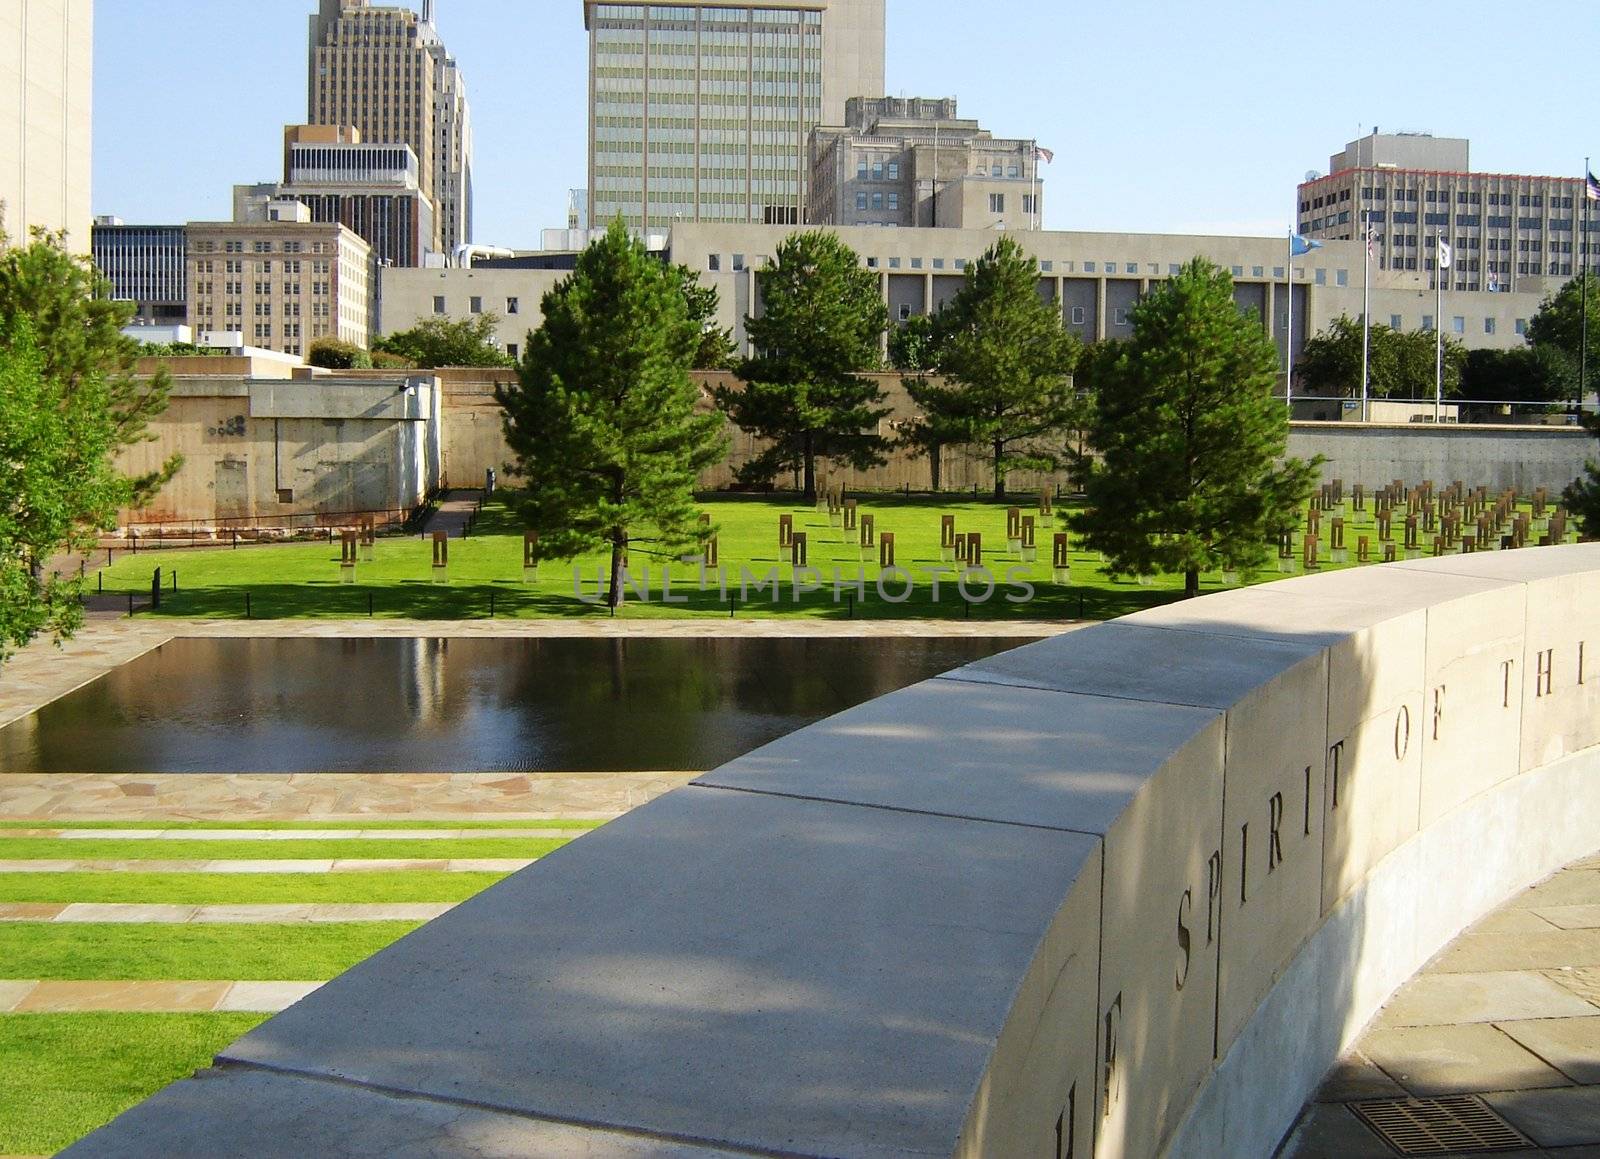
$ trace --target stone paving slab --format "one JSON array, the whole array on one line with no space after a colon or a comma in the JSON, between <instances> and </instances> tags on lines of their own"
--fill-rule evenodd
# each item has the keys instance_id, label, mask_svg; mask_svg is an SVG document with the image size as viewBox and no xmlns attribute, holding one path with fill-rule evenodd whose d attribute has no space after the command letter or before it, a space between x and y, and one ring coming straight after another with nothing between
<instances>
[{"instance_id":1,"label":"stone paving slab","mask_svg":"<svg viewBox=\"0 0 1600 1159\"><path fill-rule=\"evenodd\" d=\"M1491 1024L1460 1025L1377 1029L1361 1040L1361 1050L1410 1092L1417 1097L1570 1085L1570 1080Z\"/></svg>"},{"instance_id":2,"label":"stone paving slab","mask_svg":"<svg viewBox=\"0 0 1600 1159\"><path fill-rule=\"evenodd\" d=\"M1600 1006L1600 969L1567 967L1559 969L1543 971L1544 976L1588 1001Z\"/></svg>"},{"instance_id":3,"label":"stone paving slab","mask_svg":"<svg viewBox=\"0 0 1600 1159\"><path fill-rule=\"evenodd\" d=\"M1540 974L1511 971L1474 974L1423 974L1399 991L1373 1023L1380 1028L1498 1022L1510 1019L1583 1018L1600 1015L1600 1008Z\"/></svg>"},{"instance_id":4,"label":"stone paving slab","mask_svg":"<svg viewBox=\"0 0 1600 1159\"><path fill-rule=\"evenodd\" d=\"M282 981L66 981L0 980L0 1014L110 1012L179 1013L236 1012L278 1013L320 987L324 982Z\"/></svg>"},{"instance_id":5,"label":"stone paving slab","mask_svg":"<svg viewBox=\"0 0 1600 1159\"><path fill-rule=\"evenodd\" d=\"M1561 929L1567 930L1600 928L1600 904L1592 905L1559 906L1530 911L1544 921Z\"/></svg>"},{"instance_id":6,"label":"stone paving slab","mask_svg":"<svg viewBox=\"0 0 1600 1159\"><path fill-rule=\"evenodd\" d=\"M72 840L101 840L280 841L331 840L404 841L475 839L575 839L593 830L586 828L558 828L372 829L269 830L241 828L237 829L12 829L2 831L5 837Z\"/></svg>"},{"instance_id":7,"label":"stone paving slab","mask_svg":"<svg viewBox=\"0 0 1600 1159\"><path fill-rule=\"evenodd\" d=\"M1555 1090L1523 1090L1485 1094L1485 1099L1493 1108L1531 1139L1545 1147L1565 1147L1600 1144L1600 1087L1584 1086ZM1568 1153L1562 1152L1559 1159L1568 1159Z\"/></svg>"},{"instance_id":8,"label":"stone paving slab","mask_svg":"<svg viewBox=\"0 0 1600 1159\"><path fill-rule=\"evenodd\" d=\"M422 859L257 859L188 860L134 859L119 860L27 859L0 860L0 873L53 873L74 872L97 873L239 873L306 874L424 870L440 872L474 872L511 873L526 867L538 859Z\"/></svg>"},{"instance_id":9,"label":"stone paving slab","mask_svg":"<svg viewBox=\"0 0 1600 1159\"><path fill-rule=\"evenodd\" d=\"M1547 933L1527 933L1510 935L1470 933L1462 937L1436 959L1430 969L1435 972L1461 972L1476 973L1494 971L1551 969L1567 966L1600 966L1600 930L1553 930Z\"/></svg>"},{"instance_id":10,"label":"stone paving slab","mask_svg":"<svg viewBox=\"0 0 1600 1159\"><path fill-rule=\"evenodd\" d=\"M1600 1086L1600 1016L1581 1018L1565 1018L1499 1022L1499 1029L1579 1084Z\"/></svg>"},{"instance_id":11,"label":"stone paving slab","mask_svg":"<svg viewBox=\"0 0 1600 1159\"><path fill-rule=\"evenodd\" d=\"M356 773L0 774L0 820L35 821L47 829L51 822L204 820L238 822L242 819L320 822L338 828L359 827L362 820L440 820L462 825L501 821L609 820L685 784L700 774L684 770L612 773L554 772L508 776L503 773ZM184 839L194 839L194 831L185 830Z\"/></svg>"},{"instance_id":12,"label":"stone paving slab","mask_svg":"<svg viewBox=\"0 0 1600 1159\"><path fill-rule=\"evenodd\" d=\"M455 903L273 903L209 905L180 905L141 903L0 904L0 922L184 924L307 924L391 921L430 921L448 911Z\"/></svg>"}]
</instances>

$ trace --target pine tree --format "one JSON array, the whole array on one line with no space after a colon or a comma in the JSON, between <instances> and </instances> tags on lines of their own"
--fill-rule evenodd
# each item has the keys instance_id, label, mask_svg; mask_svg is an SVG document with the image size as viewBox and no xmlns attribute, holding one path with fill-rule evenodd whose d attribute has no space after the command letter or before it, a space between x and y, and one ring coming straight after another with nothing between
<instances>
[{"instance_id":1,"label":"pine tree","mask_svg":"<svg viewBox=\"0 0 1600 1159\"><path fill-rule=\"evenodd\" d=\"M529 336L516 385L497 389L516 473L526 481L527 496L520 509L527 526L539 533L542 554L564 560L601 546L611 548L609 606L620 604L623 560L634 534L647 532L670 555L702 539L692 492L698 475L727 452L720 415L696 413L699 392L688 373L702 338L699 324L690 317L678 277L633 241L619 221L579 256L574 272L543 297L543 325Z\"/></svg>"},{"instance_id":2,"label":"pine tree","mask_svg":"<svg viewBox=\"0 0 1600 1159\"><path fill-rule=\"evenodd\" d=\"M765 482L784 470L802 470L806 502L816 500L816 460L829 458L862 470L885 462L888 441L877 433L878 424L888 413L881 388L861 375L881 366L880 345L888 320L875 274L862 268L858 256L833 233L815 231L793 234L777 247L776 259L755 274L763 312L746 319L746 332L758 354L740 369L741 387L717 389L716 400L736 425L772 442L770 448L739 469L742 481Z\"/></svg>"},{"instance_id":3,"label":"pine tree","mask_svg":"<svg viewBox=\"0 0 1600 1159\"><path fill-rule=\"evenodd\" d=\"M967 270L964 287L935 318L938 371L944 380L907 380L906 387L934 430L947 433L947 441L981 445L991 460L995 499L1005 498L1007 473L1020 469L1054 470L1061 465L1061 435L1078 420L1081 411L1071 377L1079 348L1076 338L1064 329L1059 308L1040 298L1038 264L1013 238L1003 237Z\"/></svg>"},{"instance_id":4,"label":"pine tree","mask_svg":"<svg viewBox=\"0 0 1600 1159\"><path fill-rule=\"evenodd\" d=\"M1255 569L1267 561L1267 541L1291 529L1312 489L1319 461L1282 460L1287 442L1287 415L1281 400L1273 401L1278 354L1258 321L1238 311L1228 272L1198 257L1140 301L1132 311L1133 334L1116 352L1097 359L1098 396L1089 439L1101 458L1086 480L1087 509L1072 520L1088 548L1103 552L1114 574L1184 573L1186 597L1198 595L1201 571Z\"/></svg>"}]
</instances>

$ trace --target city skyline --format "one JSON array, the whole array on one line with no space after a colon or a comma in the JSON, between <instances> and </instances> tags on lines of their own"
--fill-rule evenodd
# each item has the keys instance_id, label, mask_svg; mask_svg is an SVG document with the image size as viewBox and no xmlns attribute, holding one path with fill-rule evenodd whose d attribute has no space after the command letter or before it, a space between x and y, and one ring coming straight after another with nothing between
<instances>
[{"instance_id":1,"label":"city skyline","mask_svg":"<svg viewBox=\"0 0 1600 1159\"><path fill-rule=\"evenodd\" d=\"M888 95L950 96L999 135L1036 139L1057 157L1045 170L1047 229L1270 234L1290 228L1296 185L1348 142L1378 127L1471 138L1475 170L1575 176L1600 145L1585 139L1584 101L1562 98L1557 43L1564 61L1593 56L1600 34L1579 0L1553 0L1535 23L1510 21L1487 0L1468 0L1452 9L1452 28L1496 29L1493 37L1453 35L1429 16L1362 2L1327 28L1265 0L1235 0L1219 10L1174 12L1152 0L1103 11L1069 12L1043 2L1014 2L979 26L955 0L888 0ZM232 185L274 178L281 154L281 126L305 118L305 23L313 0L279 0L269 21L238 0L127 0L96 8L94 212L142 224L229 218ZM538 246L539 230L564 224L568 191L586 175L587 42L579 0L550 0L510 11L441 0L436 22L472 86L477 152L478 241L527 248ZM198 32L182 61L158 72L148 62L174 59L172 29L225 30L249 20L250 53L210 52ZM164 108L224 111L170 131Z\"/></svg>"}]
</instances>

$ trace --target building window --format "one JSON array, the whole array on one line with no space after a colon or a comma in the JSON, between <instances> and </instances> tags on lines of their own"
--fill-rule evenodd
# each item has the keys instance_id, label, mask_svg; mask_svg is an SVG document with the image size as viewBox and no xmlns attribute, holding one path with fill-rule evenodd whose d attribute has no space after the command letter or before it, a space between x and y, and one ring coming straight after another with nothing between
<instances>
[{"instance_id":1,"label":"building window","mask_svg":"<svg viewBox=\"0 0 1600 1159\"><path fill-rule=\"evenodd\" d=\"M1455 316L1452 320L1452 329L1455 334L1465 334L1465 318L1460 316Z\"/></svg>"},{"instance_id":2,"label":"building window","mask_svg":"<svg viewBox=\"0 0 1600 1159\"><path fill-rule=\"evenodd\" d=\"M904 322L908 321L912 313L912 309L909 303L901 303L898 308L898 315L899 321Z\"/></svg>"},{"instance_id":3,"label":"building window","mask_svg":"<svg viewBox=\"0 0 1600 1159\"><path fill-rule=\"evenodd\" d=\"M720 254L710 254L708 257L708 270L712 272L717 272L721 270Z\"/></svg>"},{"instance_id":4,"label":"building window","mask_svg":"<svg viewBox=\"0 0 1600 1159\"><path fill-rule=\"evenodd\" d=\"M856 193L856 207L858 211L865 211L868 207L868 194L862 190Z\"/></svg>"},{"instance_id":5,"label":"building window","mask_svg":"<svg viewBox=\"0 0 1600 1159\"><path fill-rule=\"evenodd\" d=\"M1001 214L1005 212L1005 195L1002 193L991 193L989 197L989 204L990 212L996 214Z\"/></svg>"},{"instance_id":6,"label":"building window","mask_svg":"<svg viewBox=\"0 0 1600 1159\"><path fill-rule=\"evenodd\" d=\"M1391 314L1389 322L1389 328L1397 332L1401 330L1403 325L1403 319L1401 314Z\"/></svg>"},{"instance_id":7,"label":"building window","mask_svg":"<svg viewBox=\"0 0 1600 1159\"><path fill-rule=\"evenodd\" d=\"M519 358L519 345L515 343L509 343L506 347L507 354L511 359L515 360Z\"/></svg>"},{"instance_id":8,"label":"building window","mask_svg":"<svg viewBox=\"0 0 1600 1159\"><path fill-rule=\"evenodd\" d=\"M867 160L863 158L858 160L857 173L858 180L867 180L869 169L869 164Z\"/></svg>"},{"instance_id":9,"label":"building window","mask_svg":"<svg viewBox=\"0 0 1600 1159\"><path fill-rule=\"evenodd\" d=\"M1077 325L1086 325L1086 308L1082 306L1072 306L1070 315L1072 324Z\"/></svg>"},{"instance_id":10,"label":"building window","mask_svg":"<svg viewBox=\"0 0 1600 1159\"><path fill-rule=\"evenodd\" d=\"M923 269L923 259L920 257L912 257L910 260L910 265L912 269Z\"/></svg>"},{"instance_id":11,"label":"building window","mask_svg":"<svg viewBox=\"0 0 1600 1159\"><path fill-rule=\"evenodd\" d=\"M884 176L884 169L882 161L878 161L873 164L872 169L872 179L875 181L882 181Z\"/></svg>"},{"instance_id":12,"label":"building window","mask_svg":"<svg viewBox=\"0 0 1600 1159\"><path fill-rule=\"evenodd\" d=\"M871 207L875 210L882 210L884 203L884 194L881 192L873 192L871 196Z\"/></svg>"},{"instance_id":13,"label":"building window","mask_svg":"<svg viewBox=\"0 0 1600 1159\"><path fill-rule=\"evenodd\" d=\"M900 166L898 162L889 162L886 167L887 178L890 180L899 180L900 176Z\"/></svg>"},{"instance_id":14,"label":"building window","mask_svg":"<svg viewBox=\"0 0 1600 1159\"><path fill-rule=\"evenodd\" d=\"M442 315L446 314L446 300L444 296L434 296L433 301L433 313L436 315Z\"/></svg>"},{"instance_id":15,"label":"building window","mask_svg":"<svg viewBox=\"0 0 1600 1159\"><path fill-rule=\"evenodd\" d=\"M469 309L471 313L476 314L482 313L482 300L481 296L471 296L469 299Z\"/></svg>"},{"instance_id":16,"label":"building window","mask_svg":"<svg viewBox=\"0 0 1600 1159\"><path fill-rule=\"evenodd\" d=\"M891 192L887 194L887 208L890 210L899 210L899 194L896 192Z\"/></svg>"},{"instance_id":17,"label":"building window","mask_svg":"<svg viewBox=\"0 0 1600 1159\"><path fill-rule=\"evenodd\" d=\"M507 297L506 302L506 311L507 315L517 315L520 311L520 301L518 297Z\"/></svg>"},{"instance_id":18,"label":"building window","mask_svg":"<svg viewBox=\"0 0 1600 1159\"><path fill-rule=\"evenodd\" d=\"M745 270L746 259L744 254L736 253L732 255L732 269L737 272Z\"/></svg>"},{"instance_id":19,"label":"building window","mask_svg":"<svg viewBox=\"0 0 1600 1159\"><path fill-rule=\"evenodd\" d=\"M1435 329L1434 322L1434 316L1425 314L1422 318L1421 330L1425 332L1431 332Z\"/></svg>"},{"instance_id":20,"label":"building window","mask_svg":"<svg viewBox=\"0 0 1600 1159\"><path fill-rule=\"evenodd\" d=\"M945 259L941 258L934 258L932 261L932 268L936 270L945 269Z\"/></svg>"},{"instance_id":21,"label":"building window","mask_svg":"<svg viewBox=\"0 0 1600 1159\"><path fill-rule=\"evenodd\" d=\"M898 257L888 257L887 262L888 268L893 269L899 269L901 266L901 259Z\"/></svg>"},{"instance_id":22,"label":"building window","mask_svg":"<svg viewBox=\"0 0 1600 1159\"><path fill-rule=\"evenodd\" d=\"M1348 285L1348 271L1340 269L1336 271L1336 285L1340 287L1344 287Z\"/></svg>"},{"instance_id":23,"label":"building window","mask_svg":"<svg viewBox=\"0 0 1600 1159\"><path fill-rule=\"evenodd\" d=\"M1119 306L1112 309L1112 325L1121 326L1127 325L1127 309Z\"/></svg>"},{"instance_id":24,"label":"building window","mask_svg":"<svg viewBox=\"0 0 1600 1159\"><path fill-rule=\"evenodd\" d=\"M1525 336L1527 327L1527 319L1515 319L1514 328L1516 335L1521 336Z\"/></svg>"},{"instance_id":25,"label":"building window","mask_svg":"<svg viewBox=\"0 0 1600 1159\"><path fill-rule=\"evenodd\" d=\"M1487 335L1494 335L1496 332L1496 320L1492 317L1485 317L1484 322L1484 333Z\"/></svg>"}]
</instances>

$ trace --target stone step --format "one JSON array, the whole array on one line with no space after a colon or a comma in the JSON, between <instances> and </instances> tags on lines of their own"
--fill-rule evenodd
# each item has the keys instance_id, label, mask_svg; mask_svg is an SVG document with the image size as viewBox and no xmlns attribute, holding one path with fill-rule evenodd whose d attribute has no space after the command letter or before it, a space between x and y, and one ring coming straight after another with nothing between
<instances>
[{"instance_id":1,"label":"stone step","mask_svg":"<svg viewBox=\"0 0 1600 1159\"><path fill-rule=\"evenodd\" d=\"M199 924L310 924L388 921L431 921L459 903L288 903L189 905L145 903L0 903L0 922Z\"/></svg>"},{"instance_id":2,"label":"stone step","mask_svg":"<svg viewBox=\"0 0 1600 1159\"><path fill-rule=\"evenodd\" d=\"M225 1012L278 1013L325 984L320 981L76 981L0 980L0 1013L70 1013L91 1012L164 1013Z\"/></svg>"},{"instance_id":3,"label":"stone step","mask_svg":"<svg viewBox=\"0 0 1600 1159\"><path fill-rule=\"evenodd\" d=\"M159 873L254 873L305 874L361 872L410 871L511 873L530 865L538 859L491 858L487 859L238 859L206 860L110 859L22 859L0 860L0 873L121 872Z\"/></svg>"}]
</instances>

